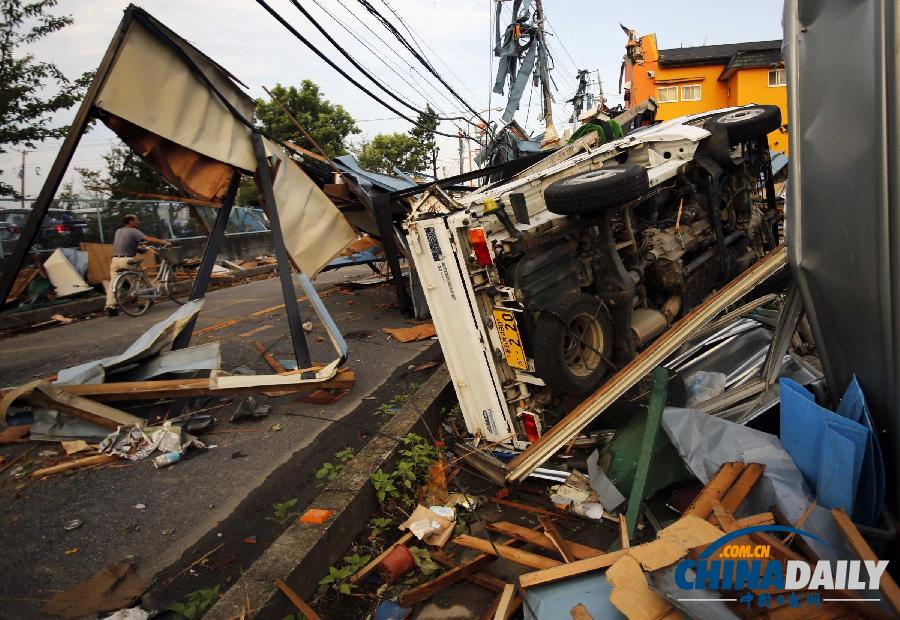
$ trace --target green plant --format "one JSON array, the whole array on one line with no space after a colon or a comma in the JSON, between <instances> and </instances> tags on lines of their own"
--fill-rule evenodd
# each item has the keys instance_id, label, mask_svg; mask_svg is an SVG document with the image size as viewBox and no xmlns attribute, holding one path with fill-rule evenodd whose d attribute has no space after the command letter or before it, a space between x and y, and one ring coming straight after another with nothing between
<instances>
[{"instance_id":1,"label":"green plant","mask_svg":"<svg viewBox=\"0 0 900 620\"><path fill-rule=\"evenodd\" d=\"M426 474L434 461L438 455L436 448L430 444L426 439L414 433L410 433L401 440L404 447L400 452L402 458L401 462L409 462L417 475Z\"/></svg>"},{"instance_id":2,"label":"green plant","mask_svg":"<svg viewBox=\"0 0 900 620\"><path fill-rule=\"evenodd\" d=\"M266 518L266 520L270 520L278 523L282 526L286 526L287 524L297 513L291 511L297 504L299 500L295 498L281 503L274 503L273 506L274 512L272 516Z\"/></svg>"},{"instance_id":3,"label":"green plant","mask_svg":"<svg viewBox=\"0 0 900 620\"><path fill-rule=\"evenodd\" d=\"M379 536L389 527L393 524L393 520L389 518L375 517L369 521L369 526L371 529L371 537L375 538Z\"/></svg>"},{"instance_id":4,"label":"green plant","mask_svg":"<svg viewBox=\"0 0 900 620\"><path fill-rule=\"evenodd\" d=\"M343 556L343 563L340 567L334 566L329 567L329 573L319 581L320 591L328 590L329 587L342 594L350 594L357 586L349 582L350 577L351 577L370 562L371 556L367 555L361 556L357 554Z\"/></svg>"},{"instance_id":5,"label":"green plant","mask_svg":"<svg viewBox=\"0 0 900 620\"><path fill-rule=\"evenodd\" d=\"M406 386L405 391L393 396L388 402L380 404L376 411L384 415L393 415L399 411L400 409L412 396L421 386L421 384L413 382Z\"/></svg>"},{"instance_id":6,"label":"green plant","mask_svg":"<svg viewBox=\"0 0 900 620\"><path fill-rule=\"evenodd\" d=\"M334 456L338 459L338 463L325 462L318 470L315 475L316 479L322 482L327 482L336 479L343 469L345 465L353 459L354 451L353 447L348 447L340 451L336 452Z\"/></svg>"},{"instance_id":7,"label":"green plant","mask_svg":"<svg viewBox=\"0 0 900 620\"><path fill-rule=\"evenodd\" d=\"M416 471L413 464L409 461L402 460L398 462L395 472L394 470L391 475L395 487L398 489L405 499L410 499L413 495L415 491L416 475Z\"/></svg>"},{"instance_id":8,"label":"green plant","mask_svg":"<svg viewBox=\"0 0 900 620\"><path fill-rule=\"evenodd\" d=\"M397 490L393 482L392 475L385 472L379 468L370 475L370 480L375 489L378 500L380 504L384 504L388 497L393 497L397 494Z\"/></svg>"},{"instance_id":9,"label":"green plant","mask_svg":"<svg viewBox=\"0 0 900 620\"><path fill-rule=\"evenodd\" d=\"M215 602L218 598L219 594L219 585L212 588L196 590L186 596L184 602L176 603L170 607L170 610L176 613L182 618L193 620L200 618Z\"/></svg>"}]
</instances>

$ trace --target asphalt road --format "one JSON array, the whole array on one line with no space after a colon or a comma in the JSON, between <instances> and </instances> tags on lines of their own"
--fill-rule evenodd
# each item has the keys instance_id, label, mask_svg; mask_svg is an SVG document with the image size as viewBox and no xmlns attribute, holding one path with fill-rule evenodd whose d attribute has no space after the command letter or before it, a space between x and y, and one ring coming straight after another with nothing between
<instances>
[{"instance_id":1,"label":"asphalt road","mask_svg":"<svg viewBox=\"0 0 900 620\"><path fill-rule=\"evenodd\" d=\"M4 578L0 582L0 618L37 617L42 602L90 577L105 566L132 556L147 578L190 559L200 543L221 538L220 528L254 497L255 505L249 509L262 523L273 502L308 495L311 473L344 444L365 440L350 427L288 414L314 415L331 419L352 419L365 426L378 426L372 409L419 378L406 367L434 342L398 343L388 339L380 328L409 326L397 310L386 307L395 300L390 286L355 289L353 294L333 291L323 299L343 333L350 335L350 367L356 371L356 385L345 398L325 406L298 403L291 397L258 400L274 405L268 419L236 426L226 422L235 406L224 407L216 415L221 424L201 438L216 447L167 469L155 470L150 460L120 463L34 482L10 478L10 469L0 476L0 543ZM76 364L120 352L146 329L176 308L170 301L155 307L144 317L98 318L0 340L0 385L16 385ZM274 278L210 293L197 325L199 329L239 317L241 322L197 337L195 343L220 341L225 371L244 365L260 375L271 372L252 344L260 340L279 358L290 358L291 344L283 311L247 319L251 312L282 303L278 279ZM308 338L314 361L328 362L335 357L324 332L308 306L301 303L301 311L315 326ZM322 275L315 284L320 292L331 290L338 283L370 274L366 267ZM39 455L46 450L60 452L58 444L43 442L27 458L37 464L53 460ZM0 455L13 459L34 443L0 446ZM73 531L63 530L63 524L78 518L83 524ZM252 496L255 490L265 487L269 491L262 497ZM277 422L283 430L269 430Z\"/></svg>"}]
</instances>

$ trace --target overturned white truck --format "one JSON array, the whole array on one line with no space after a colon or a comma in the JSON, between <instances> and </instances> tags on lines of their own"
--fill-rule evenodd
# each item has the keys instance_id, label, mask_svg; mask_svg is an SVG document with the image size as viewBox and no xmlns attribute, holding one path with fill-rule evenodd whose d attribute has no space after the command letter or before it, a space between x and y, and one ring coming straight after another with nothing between
<instances>
[{"instance_id":1,"label":"overturned white truck","mask_svg":"<svg viewBox=\"0 0 900 620\"><path fill-rule=\"evenodd\" d=\"M414 208L406 224L413 260L419 274L468 430L488 440L522 449L538 438L575 400L600 386L609 371L622 367L679 317L778 245L781 217L775 199L766 135L782 124L778 107L754 105L717 111L663 122L560 160L554 155L509 179L455 199L434 188Z\"/></svg>"}]
</instances>

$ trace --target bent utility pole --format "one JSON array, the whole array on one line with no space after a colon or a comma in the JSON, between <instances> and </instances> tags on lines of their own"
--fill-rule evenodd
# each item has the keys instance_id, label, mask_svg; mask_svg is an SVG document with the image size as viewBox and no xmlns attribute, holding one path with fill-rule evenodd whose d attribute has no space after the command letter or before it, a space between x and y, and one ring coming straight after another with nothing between
<instances>
[{"instance_id":1,"label":"bent utility pole","mask_svg":"<svg viewBox=\"0 0 900 620\"><path fill-rule=\"evenodd\" d=\"M559 142L559 137L553 122L552 109L552 96L550 90L549 67L543 12L542 0L535 0L535 8L539 42L539 69L542 88L545 128L544 137L541 144L541 148L555 147Z\"/></svg>"}]
</instances>

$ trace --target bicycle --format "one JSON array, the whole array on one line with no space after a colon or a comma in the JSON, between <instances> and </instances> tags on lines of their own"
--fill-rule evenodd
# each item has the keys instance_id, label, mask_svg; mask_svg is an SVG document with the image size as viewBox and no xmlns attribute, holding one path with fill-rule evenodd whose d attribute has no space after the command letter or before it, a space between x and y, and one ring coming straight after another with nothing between
<instances>
[{"instance_id":1,"label":"bicycle","mask_svg":"<svg viewBox=\"0 0 900 620\"><path fill-rule=\"evenodd\" d=\"M188 301L193 285L194 275L182 265L184 261L180 247L171 246L166 248L158 248L154 246L147 246L148 249L156 253L160 260L157 272L151 281L144 271L141 258L135 258L128 261L129 269L119 271L115 284L115 297L119 308L129 316L141 316L160 298L167 296L173 301L181 305Z\"/></svg>"}]
</instances>

